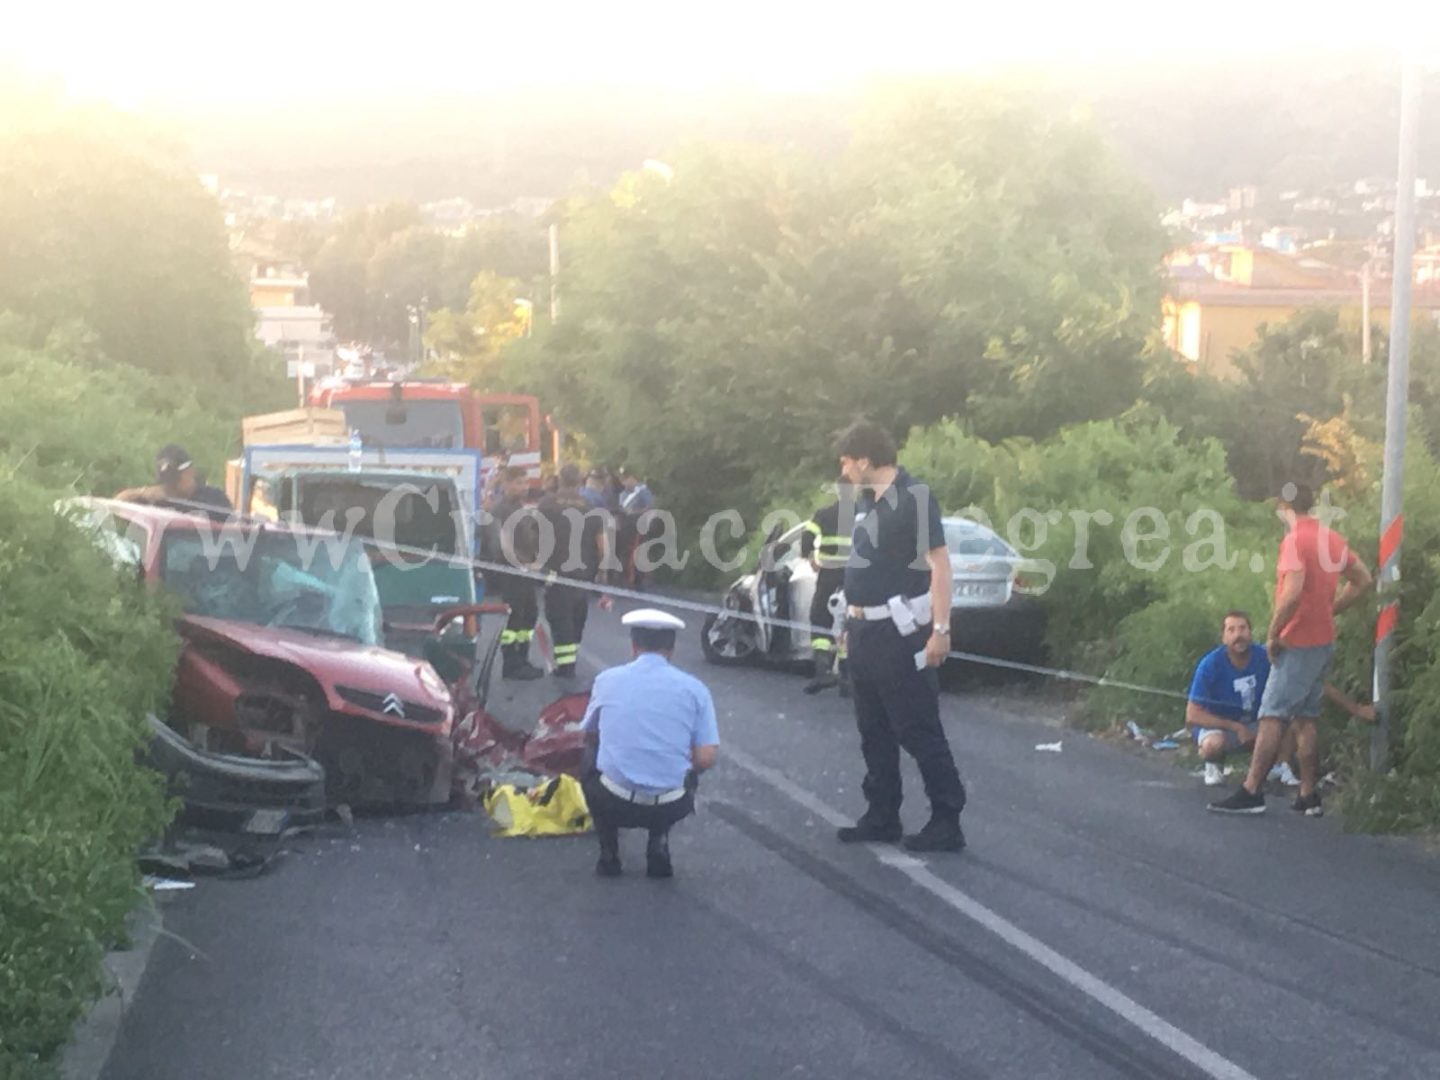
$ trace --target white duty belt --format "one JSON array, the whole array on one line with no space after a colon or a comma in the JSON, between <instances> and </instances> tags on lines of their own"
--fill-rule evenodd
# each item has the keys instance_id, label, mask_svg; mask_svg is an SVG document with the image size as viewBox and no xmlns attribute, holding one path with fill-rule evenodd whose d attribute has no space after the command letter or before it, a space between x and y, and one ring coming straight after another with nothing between
<instances>
[{"instance_id":1,"label":"white duty belt","mask_svg":"<svg viewBox=\"0 0 1440 1080\"><path fill-rule=\"evenodd\" d=\"M847 614L850 618L866 621L894 620L895 616L894 605L899 604L908 609L916 624L925 625L932 621L932 605L930 595L926 593L912 598L894 597L888 604L876 606L865 606L851 605L847 606Z\"/></svg>"},{"instance_id":2,"label":"white duty belt","mask_svg":"<svg viewBox=\"0 0 1440 1080\"><path fill-rule=\"evenodd\" d=\"M619 798L632 803L651 806L668 804L677 801L686 794L686 789L682 787L657 794L651 794L634 791L612 780L602 773L600 777L601 784L610 792Z\"/></svg>"}]
</instances>

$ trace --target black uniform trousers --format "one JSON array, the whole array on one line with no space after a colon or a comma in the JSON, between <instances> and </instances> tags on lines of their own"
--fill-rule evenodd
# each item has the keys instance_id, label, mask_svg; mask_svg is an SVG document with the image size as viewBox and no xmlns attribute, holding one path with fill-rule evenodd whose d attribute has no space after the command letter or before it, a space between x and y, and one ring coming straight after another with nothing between
<instances>
[{"instance_id":1,"label":"black uniform trousers","mask_svg":"<svg viewBox=\"0 0 1440 1080\"><path fill-rule=\"evenodd\" d=\"M923 652L931 631L929 624L904 637L891 620L849 620L847 624L848 652L856 713L866 771L862 788L872 816L888 821L897 819L902 798L899 751L903 748L917 762L934 815L959 815L967 798L940 720L938 672L932 668L916 669L916 654Z\"/></svg>"},{"instance_id":2,"label":"black uniform trousers","mask_svg":"<svg viewBox=\"0 0 1440 1080\"><path fill-rule=\"evenodd\" d=\"M501 645L528 645L533 638L539 611L536 583L534 579L523 575L486 570L485 577L487 590L497 593L499 598L509 606L510 614L501 636Z\"/></svg>"},{"instance_id":3,"label":"black uniform trousers","mask_svg":"<svg viewBox=\"0 0 1440 1080\"><path fill-rule=\"evenodd\" d=\"M823 568L817 571L814 593L810 607L809 618L812 627L811 642L813 647L816 642L822 640L834 646L834 617L829 610L829 601L833 593L843 587L845 572L843 568Z\"/></svg>"},{"instance_id":4,"label":"black uniform trousers","mask_svg":"<svg viewBox=\"0 0 1440 1080\"><path fill-rule=\"evenodd\" d=\"M546 585L545 598L545 613L553 639L554 660L558 668L572 666L578 661L579 647L588 615L589 599L588 592L566 583L566 579L562 577Z\"/></svg>"},{"instance_id":5,"label":"black uniform trousers","mask_svg":"<svg viewBox=\"0 0 1440 1080\"><path fill-rule=\"evenodd\" d=\"M581 785L601 843L613 838L619 829L645 829L653 836L664 836L676 824L694 811L694 791L690 790L682 797L672 802L658 805L633 803L614 794L601 782L599 772L592 770Z\"/></svg>"}]
</instances>

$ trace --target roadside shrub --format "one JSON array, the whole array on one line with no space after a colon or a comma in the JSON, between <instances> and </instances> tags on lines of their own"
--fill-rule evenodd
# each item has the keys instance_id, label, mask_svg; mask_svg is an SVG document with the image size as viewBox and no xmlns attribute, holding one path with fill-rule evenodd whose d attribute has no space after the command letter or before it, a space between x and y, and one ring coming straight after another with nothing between
<instances>
[{"instance_id":1,"label":"roadside shrub","mask_svg":"<svg viewBox=\"0 0 1440 1080\"><path fill-rule=\"evenodd\" d=\"M99 365L89 353L83 330L72 324L70 335L43 351L28 350L5 340L5 327L0 324L0 453L9 453L24 475L57 492L71 490L107 496L120 488L154 482L154 455L165 443L178 442L191 452L212 483L223 484L223 462L239 440L239 416L219 415L201 406L192 391L135 369Z\"/></svg>"},{"instance_id":2,"label":"roadside shrub","mask_svg":"<svg viewBox=\"0 0 1440 1080\"><path fill-rule=\"evenodd\" d=\"M54 492L30 478L16 459L0 454L0 868L0 1076L41 1074L88 1001L100 990L101 957L122 936L124 917L141 898L134 854L141 843L164 828L169 812L160 778L136 762L146 711L163 710L178 647L168 608L129 574L117 573L80 530L54 513Z\"/></svg>"}]
</instances>

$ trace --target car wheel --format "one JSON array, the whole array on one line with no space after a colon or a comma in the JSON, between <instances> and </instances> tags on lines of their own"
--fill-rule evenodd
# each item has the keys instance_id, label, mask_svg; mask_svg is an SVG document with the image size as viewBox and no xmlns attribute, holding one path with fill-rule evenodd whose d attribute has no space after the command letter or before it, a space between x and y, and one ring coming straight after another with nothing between
<instances>
[{"instance_id":1,"label":"car wheel","mask_svg":"<svg viewBox=\"0 0 1440 1080\"><path fill-rule=\"evenodd\" d=\"M707 661L720 666L735 666L747 663L753 659L756 652L753 630L747 623L727 613L711 613L702 626L701 639L702 650Z\"/></svg>"}]
</instances>

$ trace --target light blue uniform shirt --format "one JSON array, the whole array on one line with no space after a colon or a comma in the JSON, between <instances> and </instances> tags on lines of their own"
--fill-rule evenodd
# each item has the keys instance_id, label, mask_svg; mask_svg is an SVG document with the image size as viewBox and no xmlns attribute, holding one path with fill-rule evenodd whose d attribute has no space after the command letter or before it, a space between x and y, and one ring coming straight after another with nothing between
<instances>
[{"instance_id":1,"label":"light blue uniform shirt","mask_svg":"<svg viewBox=\"0 0 1440 1080\"><path fill-rule=\"evenodd\" d=\"M659 793L681 787L692 764L691 751L695 746L718 745L719 737L713 699L702 682L677 668L659 653L643 653L630 663L605 670L596 677L584 721L585 731L599 730L600 740L597 767L607 778L630 789L648 793Z\"/></svg>"}]
</instances>

